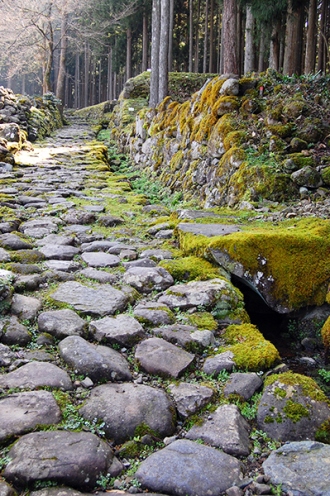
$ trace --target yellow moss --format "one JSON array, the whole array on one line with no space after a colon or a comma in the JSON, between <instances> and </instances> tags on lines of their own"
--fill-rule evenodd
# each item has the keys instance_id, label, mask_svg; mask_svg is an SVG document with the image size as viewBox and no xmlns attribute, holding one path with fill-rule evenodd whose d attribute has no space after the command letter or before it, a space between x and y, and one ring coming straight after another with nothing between
<instances>
[{"instance_id":1,"label":"yellow moss","mask_svg":"<svg viewBox=\"0 0 330 496\"><path fill-rule=\"evenodd\" d=\"M224 141L223 140L225 150L227 151L234 146L238 146L242 144L246 139L246 133L243 131L232 131L225 136ZM244 156L244 152L240 155Z\"/></svg>"},{"instance_id":2,"label":"yellow moss","mask_svg":"<svg viewBox=\"0 0 330 496\"><path fill-rule=\"evenodd\" d=\"M186 315L188 320L191 325L198 327L198 329L214 331L217 329L218 325L217 321L216 321L211 313L207 312L194 312L196 313L188 314Z\"/></svg>"},{"instance_id":3,"label":"yellow moss","mask_svg":"<svg viewBox=\"0 0 330 496\"><path fill-rule=\"evenodd\" d=\"M196 236L190 233L178 232L180 247L186 255L195 255L210 258L210 250L221 250L228 254L233 261L242 263L246 271L251 275L255 275L261 271L265 277L273 281L272 293L279 302L291 309L309 305L320 305L324 303L328 292L328 286L330 278L330 265L328 260L330 248L330 220L308 218L297 221L285 221L281 227L266 223L264 227L251 227L247 230L224 236L216 236L211 239L203 236Z\"/></svg>"},{"instance_id":4,"label":"yellow moss","mask_svg":"<svg viewBox=\"0 0 330 496\"><path fill-rule=\"evenodd\" d=\"M321 330L321 335L323 343L326 349L330 349L330 317L328 317L323 326Z\"/></svg>"},{"instance_id":5,"label":"yellow moss","mask_svg":"<svg viewBox=\"0 0 330 496\"><path fill-rule=\"evenodd\" d=\"M222 96L213 104L212 109L212 114L216 116L222 116L222 115L236 111L239 107L240 105L240 101L238 97L232 96Z\"/></svg>"},{"instance_id":6,"label":"yellow moss","mask_svg":"<svg viewBox=\"0 0 330 496\"><path fill-rule=\"evenodd\" d=\"M195 125L192 131L191 135L191 139L192 141L203 142L203 141L208 139L211 133L213 128L217 121L217 118L212 114L206 114L201 120L200 122L195 123Z\"/></svg>"},{"instance_id":7,"label":"yellow moss","mask_svg":"<svg viewBox=\"0 0 330 496\"><path fill-rule=\"evenodd\" d=\"M303 393L305 395L316 401L329 401L326 396L324 392L320 389L316 382L312 378L297 373L289 372L283 372L285 373L271 375L265 379L264 387L274 384L276 381L285 385L296 386L300 386Z\"/></svg>"},{"instance_id":8,"label":"yellow moss","mask_svg":"<svg viewBox=\"0 0 330 496\"><path fill-rule=\"evenodd\" d=\"M170 260L164 260L159 263L159 265L166 269L172 276L176 281L206 280L211 279L218 278L221 274L220 269L214 266L209 262L203 259L193 256L178 259Z\"/></svg>"},{"instance_id":9,"label":"yellow moss","mask_svg":"<svg viewBox=\"0 0 330 496\"><path fill-rule=\"evenodd\" d=\"M257 328L257 327L251 324L243 324L239 325L229 325L223 336L227 344L229 344L229 350L233 352L235 364L242 369L252 371L258 371L272 367L280 358L278 351L273 344L266 340Z\"/></svg>"}]
</instances>

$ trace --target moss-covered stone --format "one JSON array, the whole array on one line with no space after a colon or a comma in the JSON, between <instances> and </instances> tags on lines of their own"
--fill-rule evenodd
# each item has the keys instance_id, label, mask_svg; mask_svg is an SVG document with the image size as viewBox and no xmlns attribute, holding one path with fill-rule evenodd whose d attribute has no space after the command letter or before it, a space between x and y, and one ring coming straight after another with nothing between
<instances>
[{"instance_id":1,"label":"moss-covered stone","mask_svg":"<svg viewBox=\"0 0 330 496\"><path fill-rule=\"evenodd\" d=\"M192 256L171 260L163 260L158 264L167 270L171 274L175 281L181 281L204 280L217 278L221 275L221 271L216 267L209 262L198 257Z\"/></svg>"},{"instance_id":2,"label":"moss-covered stone","mask_svg":"<svg viewBox=\"0 0 330 496\"><path fill-rule=\"evenodd\" d=\"M255 325L249 324L244 324L240 325L230 325L226 330L223 337L229 346L229 350L233 352L234 356L234 361L237 367L244 370L253 371L258 371L271 368L280 358L278 351L272 343L265 339Z\"/></svg>"}]
</instances>

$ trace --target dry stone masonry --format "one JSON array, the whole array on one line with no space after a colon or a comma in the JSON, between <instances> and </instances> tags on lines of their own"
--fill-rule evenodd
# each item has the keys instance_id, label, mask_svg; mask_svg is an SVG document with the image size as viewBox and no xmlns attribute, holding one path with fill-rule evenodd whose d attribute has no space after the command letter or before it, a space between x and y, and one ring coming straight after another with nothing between
<instances>
[{"instance_id":1,"label":"dry stone masonry","mask_svg":"<svg viewBox=\"0 0 330 496\"><path fill-rule=\"evenodd\" d=\"M281 362L278 351L249 321L242 294L231 282L228 271L208 262L209 275L201 275L206 260L200 260L180 277L174 269L175 263L196 260L179 251L179 240L168 210L160 205L148 205L146 197L133 193L128 177L110 172L105 144L95 141L95 133L87 123L71 116L70 123L31 149L18 152L11 170L1 169L0 276L0 464L1 468L0 495L7 496L29 492L33 496L78 496L95 493L112 495L143 493L153 496L204 496L270 494L329 495L330 478L328 445L330 410L329 401L313 380L291 372ZM5 109L21 105L10 92L0 89L0 117L12 115ZM236 235L239 228L223 228L224 222L220 218L217 234Z\"/></svg>"}]
</instances>

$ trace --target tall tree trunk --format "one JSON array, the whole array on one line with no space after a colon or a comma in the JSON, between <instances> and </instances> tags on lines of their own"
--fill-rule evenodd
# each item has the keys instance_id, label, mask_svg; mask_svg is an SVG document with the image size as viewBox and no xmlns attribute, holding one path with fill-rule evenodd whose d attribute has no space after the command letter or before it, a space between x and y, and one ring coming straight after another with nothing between
<instances>
[{"instance_id":1,"label":"tall tree trunk","mask_svg":"<svg viewBox=\"0 0 330 496\"><path fill-rule=\"evenodd\" d=\"M274 25L272 31L270 44L270 48L269 67L277 71L279 71L280 67L280 23L278 20Z\"/></svg>"},{"instance_id":2,"label":"tall tree trunk","mask_svg":"<svg viewBox=\"0 0 330 496\"><path fill-rule=\"evenodd\" d=\"M197 0L197 10L196 23L195 42L195 53L194 68L194 72L197 73L199 72L199 29L200 9L200 0Z\"/></svg>"},{"instance_id":3,"label":"tall tree trunk","mask_svg":"<svg viewBox=\"0 0 330 496\"><path fill-rule=\"evenodd\" d=\"M254 67L254 55L253 38L254 22L254 18L252 12L252 8L249 3L246 7L246 14L245 37L245 45L244 68L244 74L248 73L253 71Z\"/></svg>"},{"instance_id":4,"label":"tall tree trunk","mask_svg":"<svg viewBox=\"0 0 330 496\"><path fill-rule=\"evenodd\" d=\"M143 15L143 23L142 44L142 72L143 72L147 71L148 67L148 19L147 15L146 10L144 10Z\"/></svg>"},{"instance_id":5,"label":"tall tree trunk","mask_svg":"<svg viewBox=\"0 0 330 496\"><path fill-rule=\"evenodd\" d=\"M223 5L223 49L224 73L228 73L239 74L238 58L237 51L237 0L224 0Z\"/></svg>"},{"instance_id":6,"label":"tall tree trunk","mask_svg":"<svg viewBox=\"0 0 330 496\"><path fill-rule=\"evenodd\" d=\"M74 94L75 96L74 105L75 109L80 108L81 104L80 81L80 57L78 53L76 53L75 60L75 69L74 90Z\"/></svg>"},{"instance_id":7,"label":"tall tree trunk","mask_svg":"<svg viewBox=\"0 0 330 496\"><path fill-rule=\"evenodd\" d=\"M150 89L150 93L149 106L153 108L158 104L159 92L159 57L160 35L160 0L153 0L152 7L152 35L151 58L151 70Z\"/></svg>"},{"instance_id":8,"label":"tall tree trunk","mask_svg":"<svg viewBox=\"0 0 330 496\"><path fill-rule=\"evenodd\" d=\"M189 58L188 71L191 72L193 71L193 0L189 0Z\"/></svg>"},{"instance_id":9,"label":"tall tree trunk","mask_svg":"<svg viewBox=\"0 0 330 496\"><path fill-rule=\"evenodd\" d=\"M260 37L259 46L258 65L258 72L261 72L265 70L265 60L266 42L265 27L262 25L260 27Z\"/></svg>"},{"instance_id":10,"label":"tall tree trunk","mask_svg":"<svg viewBox=\"0 0 330 496\"><path fill-rule=\"evenodd\" d=\"M317 67L317 71L325 73L326 71L326 65L328 45L327 35L327 31L328 27L327 27L329 4L330 4L329 0L322 0L320 20L319 34L318 49L318 54L317 61L318 59Z\"/></svg>"},{"instance_id":11,"label":"tall tree trunk","mask_svg":"<svg viewBox=\"0 0 330 496\"><path fill-rule=\"evenodd\" d=\"M65 101L65 87L66 65L66 60L68 40L67 38L68 20L68 14L63 12L61 23L61 40L60 51L59 68L57 80L56 91L56 96L62 101L63 105Z\"/></svg>"},{"instance_id":12,"label":"tall tree trunk","mask_svg":"<svg viewBox=\"0 0 330 496\"><path fill-rule=\"evenodd\" d=\"M127 40L126 49L126 80L130 79L132 76L132 32L131 27L128 27L126 31Z\"/></svg>"},{"instance_id":13,"label":"tall tree trunk","mask_svg":"<svg viewBox=\"0 0 330 496\"><path fill-rule=\"evenodd\" d=\"M161 17L160 36L161 42L159 46L159 88L158 103L164 99L168 94L168 62L169 40L170 16L170 0L161 0Z\"/></svg>"},{"instance_id":14,"label":"tall tree trunk","mask_svg":"<svg viewBox=\"0 0 330 496\"><path fill-rule=\"evenodd\" d=\"M209 48L209 73L211 73L215 72L214 63L215 57L215 53L214 32L214 0L210 0L210 26L209 41L210 39Z\"/></svg>"},{"instance_id":15,"label":"tall tree trunk","mask_svg":"<svg viewBox=\"0 0 330 496\"><path fill-rule=\"evenodd\" d=\"M108 100L112 100L114 99L113 88L113 69L112 54L113 50L111 46L109 49L108 60L108 72L107 76L108 86Z\"/></svg>"},{"instance_id":16,"label":"tall tree trunk","mask_svg":"<svg viewBox=\"0 0 330 496\"><path fill-rule=\"evenodd\" d=\"M205 15L204 34L204 41L203 60L203 73L206 73L207 69L207 65L208 45L208 27L209 7L209 0L206 0L205 5Z\"/></svg>"},{"instance_id":17,"label":"tall tree trunk","mask_svg":"<svg viewBox=\"0 0 330 496\"><path fill-rule=\"evenodd\" d=\"M306 74L313 73L315 68L316 58L316 45L317 23L317 0L310 0L309 8L308 13L308 22L306 42L306 47L305 60L304 73Z\"/></svg>"},{"instance_id":18,"label":"tall tree trunk","mask_svg":"<svg viewBox=\"0 0 330 496\"><path fill-rule=\"evenodd\" d=\"M169 24L168 29L169 33L168 38L168 71L172 71L173 69L173 40L174 20L174 0L169 0Z\"/></svg>"},{"instance_id":19,"label":"tall tree trunk","mask_svg":"<svg viewBox=\"0 0 330 496\"><path fill-rule=\"evenodd\" d=\"M303 6L300 6L296 9L294 9L293 0L288 0L287 18L285 40L285 48L283 66L283 73L289 75L301 73L302 59L302 38L303 20L304 10Z\"/></svg>"},{"instance_id":20,"label":"tall tree trunk","mask_svg":"<svg viewBox=\"0 0 330 496\"><path fill-rule=\"evenodd\" d=\"M88 92L89 84L89 66L90 62L89 51L89 44L85 43L84 64L84 107L88 107L88 98L89 90Z\"/></svg>"},{"instance_id":21,"label":"tall tree trunk","mask_svg":"<svg viewBox=\"0 0 330 496\"><path fill-rule=\"evenodd\" d=\"M48 35L45 39L45 55L43 69L43 85L42 83L43 90L43 94L52 91L51 77L51 73L53 65L54 47L53 27L50 21L48 21L48 29L47 31Z\"/></svg>"}]
</instances>

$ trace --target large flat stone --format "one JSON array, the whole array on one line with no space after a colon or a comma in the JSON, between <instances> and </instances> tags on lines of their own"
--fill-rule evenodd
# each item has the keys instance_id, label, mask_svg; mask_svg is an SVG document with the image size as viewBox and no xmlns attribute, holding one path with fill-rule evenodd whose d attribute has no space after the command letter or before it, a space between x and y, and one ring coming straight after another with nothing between
<instances>
[{"instance_id":1,"label":"large flat stone","mask_svg":"<svg viewBox=\"0 0 330 496\"><path fill-rule=\"evenodd\" d=\"M233 457L213 448L202 445L186 440L177 440L165 448L149 456L140 466L135 475L142 485L150 490L177 496L219 496L238 481L241 474L241 466L239 461Z\"/></svg>"},{"instance_id":2,"label":"large flat stone","mask_svg":"<svg viewBox=\"0 0 330 496\"><path fill-rule=\"evenodd\" d=\"M71 306L76 310L85 314L99 316L111 315L118 311L122 311L126 308L128 301L128 297L121 291L114 288L108 284L106 285L96 284L92 287L86 286L74 281L69 281L60 285L58 289L49 297L55 302L66 303Z\"/></svg>"}]
</instances>

